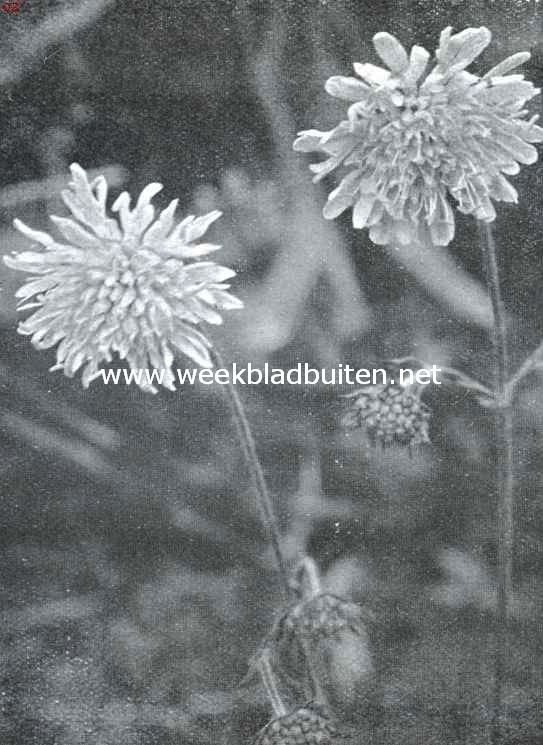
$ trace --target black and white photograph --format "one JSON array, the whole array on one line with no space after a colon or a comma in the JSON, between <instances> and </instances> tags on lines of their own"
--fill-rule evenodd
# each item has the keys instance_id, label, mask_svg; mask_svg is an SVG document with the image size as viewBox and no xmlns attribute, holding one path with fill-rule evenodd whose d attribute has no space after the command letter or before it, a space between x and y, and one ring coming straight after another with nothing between
<instances>
[{"instance_id":1,"label":"black and white photograph","mask_svg":"<svg viewBox=\"0 0 543 745\"><path fill-rule=\"evenodd\" d=\"M543 1L530 0L0 0L0 710L1 745L543 745L543 121Z\"/></svg>"}]
</instances>

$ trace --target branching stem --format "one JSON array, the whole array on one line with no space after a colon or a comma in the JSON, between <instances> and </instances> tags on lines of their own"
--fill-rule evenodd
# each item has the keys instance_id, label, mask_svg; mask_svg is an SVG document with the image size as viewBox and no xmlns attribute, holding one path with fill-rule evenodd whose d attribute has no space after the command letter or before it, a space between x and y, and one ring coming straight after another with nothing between
<instances>
[{"instance_id":1,"label":"branching stem","mask_svg":"<svg viewBox=\"0 0 543 745\"><path fill-rule=\"evenodd\" d=\"M543 342L541 342L537 348L530 354L515 373L513 373L506 386L506 396L507 400L511 400L518 385L527 375L541 366L543 359Z\"/></svg>"}]
</instances>

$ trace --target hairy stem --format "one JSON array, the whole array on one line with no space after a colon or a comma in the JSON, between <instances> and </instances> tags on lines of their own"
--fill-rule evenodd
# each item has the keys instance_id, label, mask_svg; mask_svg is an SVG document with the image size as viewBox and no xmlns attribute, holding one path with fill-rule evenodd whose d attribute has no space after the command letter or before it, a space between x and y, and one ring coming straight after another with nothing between
<instances>
[{"instance_id":1,"label":"hairy stem","mask_svg":"<svg viewBox=\"0 0 543 745\"><path fill-rule=\"evenodd\" d=\"M230 402L234 420L248 469L256 491L258 501L270 538L285 595L288 597L290 593L288 578L287 563L281 548L281 537L278 523L257 452L255 443L243 405L234 385L230 381L226 387L226 389ZM212 353L218 367L224 367L224 363L219 352L214 349Z\"/></svg>"},{"instance_id":2,"label":"hairy stem","mask_svg":"<svg viewBox=\"0 0 543 745\"><path fill-rule=\"evenodd\" d=\"M273 709L275 717L282 717L287 714L287 710L281 698L278 688L276 679L272 669L268 655L264 655L258 660L257 667L265 690Z\"/></svg>"},{"instance_id":3,"label":"hairy stem","mask_svg":"<svg viewBox=\"0 0 543 745\"><path fill-rule=\"evenodd\" d=\"M226 387L228 394L235 423L242 448L246 461L257 495L258 500L270 537L279 571L284 592L288 599L292 593L288 578L287 563L281 548L281 537L278 523L262 469L256 450L255 443L243 405L234 385L230 382ZM311 654L303 634L295 634L305 664L312 696L324 701L322 689L312 661ZM224 363L220 354L216 349L212 351L217 367L224 367Z\"/></svg>"},{"instance_id":4,"label":"hairy stem","mask_svg":"<svg viewBox=\"0 0 543 745\"><path fill-rule=\"evenodd\" d=\"M511 404L507 396L508 354L507 345L506 316L501 294L495 244L490 226L486 224L482 226L483 248L486 270L486 279L494 316L493 344L495 360L495 393L499 406L495 411L496 427L496 473L498 498L497 527L497 568L498 572L497 625L495 655L495 677L493 703L492 744L497 745L502 741L502 721L504 717L504 682L509 639L508 624L512 585L513 543L514 536L513 515L514 498L513 467L513 429Z\"/></svg>"}]
</instances>

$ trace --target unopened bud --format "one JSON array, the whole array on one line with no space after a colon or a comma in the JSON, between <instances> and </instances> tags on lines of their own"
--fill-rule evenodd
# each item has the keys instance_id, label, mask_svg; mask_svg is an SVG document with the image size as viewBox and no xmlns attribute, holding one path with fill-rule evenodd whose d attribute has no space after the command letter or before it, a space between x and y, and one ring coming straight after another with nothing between
<instances>
[{"instance_id":1,"label":"unopened bud","mask_svg":"<svg viewBox=\"0 0 543 745\"><path fill-rule=\"evenodd\" d=\"M362 618L363 614L359 606L327 593L321 593L297 604L284 619L285 630L291 632L293 640L296 635L304 635L315 673L331 707L335 710L344 713L361 708L373 686L374 671L367 630Z\"/></svg>"},{"instance_id":2,"label":"unopened bud","mask_svg":"<svg viewBox=\"0 0 543 745\"><path fill-rule=\"evenodd\" d=\"M348 394L350 401L349 410L342 416L342 425L348 428L365 428L373 444L379 443L385 446L395 444L413 446L429 443L429 424L431 412L428 406L420 400L420 387L415 385L407 386L396 384L379 384Z\"/></svg>"},{"instance_id":3,"label":"unopened bud","mask_svg":"<svg viewBox=\"0 0 543 745\"><path fill-rule=\"evenodd\" d=\"M312 702L286 715L271 720L261 732L256 741L256 745L334 745L339 742L343 742L343 738L338 728L324 708L319 704Z\"/></svg>"}]
</instances>

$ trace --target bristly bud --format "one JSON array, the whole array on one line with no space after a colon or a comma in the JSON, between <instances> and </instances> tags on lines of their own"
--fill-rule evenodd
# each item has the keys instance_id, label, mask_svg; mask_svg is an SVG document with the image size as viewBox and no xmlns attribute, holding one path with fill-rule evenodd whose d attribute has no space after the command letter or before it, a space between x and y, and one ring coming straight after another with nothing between
<instances>
[{"instance_id":1,"label":"bristly bud","mask_svg":"<svg viewBox=\"0 0 543 745\"><path fill-rule=\"evenodd\" d=\"M363 621L363 610L358 606L329 593L323 593L302 601L293 607L283 620L285 644L293 653L295 649L295 641L300 638L305 640L305 653L310 656L314 672L319 682L320 692L334 711L350 718L354 712L363 710L372 690L375 673L368 632Z\"/></svg>"},{"instance_id":2,"label":"bristly bud","mask_svg":"<svg viewBox=\"0 0 543 745\"><path fill-rule=\"evenodd\" d=\"M396 444L412 447L430 442L429 431L429 423L431 416L431 409L420 398L422 388L416 385L404 386L387 383L374 385L355 391L347 396L350 400L349 410L342 416L341 423L348 428L364 428L373 444L380 443L384 446Z\"/></svg>"},{"instance_id":3,"label":"bristly bud","mask_svg":"<svg viewBox=\"0 0 543 745\"><path fill-rule=\"evenodd\" d=\"M361 608L334 595L323 593L302 601L293 607L284 620L284 628L289 631L302 633L315 638L323 636L329 636L344 629L349 629L360 634L365 634L362 616Z\"/></svg>"},{"instance_id":4,"label":"bristly bud","mask_svg":"<svg viewBox=\"0 0 543 745\"><path fill-rule=\"evenodd\" d=\"M299 600L291 606L276 625L275 643L285 669L296 670L296 659L300 646L306 661L310 663L318 699L327 703L335 713L342 715L342 720L350 719L355 711L362 713L374 686L374 669L369 637L365 622L368 616L361 607L338 596L321 590L318 569L313 559L306 557L300 564L297 577L298 583Z\"/></svg>"},{"instance_id":5,"label":"bristly bud","mask_svg":"<svg viewBox=\"0 0 543 745\"><path fill-rule=\"evenodd\" d=\"M334 745L334 743L343 742L344 738L328 713L321 705L311 702L289 714L271 720L261 732L256 741L256 745Z\"/></svg>"},{"instance_id":6,"label":"bristly bud","mask_svg":"<svg viewBox=\"0 0 543 745\"><path fill-rule=\"evenodd\" d=\"M329 636L343 629L348 628L363 635L365 631L361 607L333 594L322 591L321 581L319 569L315 561L310 556L305 556L299 563L292 580L292 588L299 598L298 602L290 607L280 621L281 633L300 633L307 637Z\"/></svg>"}]
</instances>

